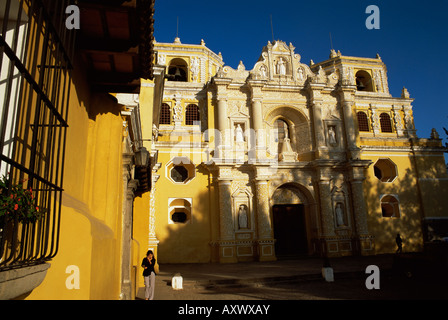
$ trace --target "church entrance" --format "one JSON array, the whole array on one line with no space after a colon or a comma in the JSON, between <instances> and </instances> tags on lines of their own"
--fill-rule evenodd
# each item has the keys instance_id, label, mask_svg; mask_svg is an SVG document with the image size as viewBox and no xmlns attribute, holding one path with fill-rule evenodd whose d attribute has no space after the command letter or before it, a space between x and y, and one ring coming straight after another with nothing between
<instances>
[{"instance_id":1,"label":"church entrance","mask_svg":"<svg viewBox=\"0 0 448 320\"><path fill-rule=\"evenodd\" d=\"M302 255L306 255L308 252L308 248L306 228L305 217L305 208L304 204L282 204L273 206L273 214L274 236L276 240L275 247L277 257L282 258L292 257Z\"/></svg>"}]
</instances>

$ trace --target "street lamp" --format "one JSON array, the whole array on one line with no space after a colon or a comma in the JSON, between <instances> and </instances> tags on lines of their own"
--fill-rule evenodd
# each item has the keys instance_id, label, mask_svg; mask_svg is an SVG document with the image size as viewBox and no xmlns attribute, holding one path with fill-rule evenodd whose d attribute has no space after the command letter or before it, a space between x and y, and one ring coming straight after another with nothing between
<instances>
[{"instance_id":1,"label":"street lamp","mask_svg":"<svg viewBox=\"0 0 448 320\"><path fill-rule=\"evenodd\" d=\"M149 166L148 165L149 159L149 153L145 147L141 147L136 153L135 151L135 160L136 166L145 167Z\"/></svg>"}]
</instances>

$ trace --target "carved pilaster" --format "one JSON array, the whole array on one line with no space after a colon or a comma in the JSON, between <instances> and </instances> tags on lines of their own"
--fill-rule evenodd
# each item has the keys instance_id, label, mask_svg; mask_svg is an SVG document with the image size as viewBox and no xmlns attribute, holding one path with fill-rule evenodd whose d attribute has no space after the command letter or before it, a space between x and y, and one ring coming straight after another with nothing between
<instances>
[{"instance_id":1,"label":"carved pilaster","mask_svg":"<svg viewBox=\"0 0 448 320\"><path fill-rule=\"evenodd\" d=\"M122 244L121 267L121 299L128 300L132 299L131 271L132 265L131 247L132 245L132 219L133 203L138 184L138 180L132 179L133 158L133 154L125 153L123 156L123 189L124 195L123 199L122 220Z\"/></svg>"},{"instance_id":2,"label":"carved pilaster","mask_svg":"<svg viewBox=\"0 0 448 320\"><path fill-rule=\"evenodd\" d=\"M365 204L362 182L363 184L363 180L353 180L349 183L351 184L353 199L354 214L355 220L356 230L359 235L368 235L367 217L366 202Z\"/></svg>"},{"instance_id":3,"label":"carved pilaster","mask_svg":"<svg viewBox=\"0 0 448 320\"><path fill-rule=\"evenodd\" d=\"M268 180L262 178L258 178L255 180L256 196L257 219L258 239L257 241L258 245L258 253L260 261L271 261L276 260L275 253L275 248L274 244L272 223L270 215L269 194Z\"/></svg>"},{"instance_id":4,"label":"carved pilaster","mask_svg":"<svg viewBox=\"0 0 448 320\"><path fill-rule=\"evenodd\" d=\"M231 197L231 180L218 180L219 190L219 211L220 233L220 238L218 242L219 246L219 258L221 263L228 263L237 262L236 253L236 248L234 228L234 224L232 212Z\"/></svg>"},{"instance_id":5,"label":"carved pilaster","mask_svg":"<svg viewBox=\"0 0 448 320\"><path fill-rule=\"evenodd\" d=\"M322 117L322 101L316 101L311 104L313 120L314 135L315 139L316 153L316 158L328 159L328 148L326 145L324 133L324 127Z\"/></svg>"},{"instance_id":6,"label":"carved pilaster","mask_svg":"<svg viewBox=\"0 0 448 320\"><path fill-rule=\"evenodd\" d=\"M402 136L403 134L404 128L402 120L401 111L401 106L399 106L393 105L393 117L395 128L396 131L398 136Z\"/></svg>"},{"instance_id":7,"label":"carved pilaster","mask_svg":"<svg viewBox=\"0 0 448 320\"><path fill-rule=\"evenodd\" d=\"M404 106L404 118L407 135L412 138L418 137L416 135L416 131L414 123L414 121L412 113L412 107L410 106Z\"/></svg>"},{"instance_id":8,"label":"carved pilaster","mask_svg":"<svg viewBox=\"0 0 448 320\"><path fill-rule=\"evenodd\" d=\"M364 196L363 182L365 179L364 170L373 162L365 160L361 160L352 163L350 170L350 182L353 204L353 213L355 222L357 246L357 250L360 254L365 255L374 254L374 242L373 238L369 233L367 219L367 207Z\"/></svg>"},{"instance_id":9,"label":"carved pilaster","mask_svg":"<svg viewBox=\"0 0 448 320\"><path fill-rule=\"evenodd\" d=\"M219 140L218 138L216 142L220 144L216 146L218 157L222 159L225 158L226 149L230 147L230 136L229 123L227 109L227 87L231 80L232 79L220 78L214 78L214 82L216 86L216 91L218 122L218 130L221 136Z\"/></svg>"},{"instance_id":10,"label":"carved pilaster","mask_svg":"<svg viewBox=\"0 0 448 320\"><path fill-rule=\"evenodd\" d=\"M330 178L321 178L318 182L319 190L320 206L321 218L322 236L325 237L335 236L334 228L334 222L332 206L331 199L331 195Z\"/></svg>"},{"instance_id":11,"label":"carved pilaster","mask_svg":"<svg viewBox=\"0 0 448 320\"><path fill-rule=\"evenodd\" d=\"M307 88L309 92L310 96L310 103L311 113L313 124L313 131L315 150L315 155L317 159L325 159L329 158L328 149L325 141L324 128L322 113L323 102L322 91L325 86L323 83L319 83L319 78L315 77L313 81L309 83Z\"/></svg>"},{"instance_id":12,"label":"carved pilaster","mask_svg":"<svg viewBox=\"0 0 448 320\"><path fill-rule=\"evenodd\" d=\"M360 158L360 150L357 145L357 131L355 126L354 113L353 106L354 108L354 97L356 90L356 86L354 86L352 80L348 82L343 82L339 89L339 93L341 100L341 105L343 116L343 121L345 130L347 145L347 158L350 159L351 158L356 159Z\"/></svg>"},{"instance_id":13,"label":"carved pilaster","mask_svg":"<svg viewBox=\"0 0 448 320\"><path fill-rule=\"evenodd\" d=\"M251 111L253 122L253 128L255 132L256 136L256 159L262 159L266 158L266 133L263 127L262 99L263 99L262 89L264 85L264 81L256 80L249 80L248 83L251 90L252 102L251 107Z\"/></svg>"},{"instance_id":14,"label":"carved pilaster","mask_svg":"<svg viewBox=\"0 0 448 320\"><path fill-rule=\"evenodd\" d=\"M379 113L375 105L371 105L371 121L374 134L375 135L381 134Z\"/></svg>"}]
</instances>

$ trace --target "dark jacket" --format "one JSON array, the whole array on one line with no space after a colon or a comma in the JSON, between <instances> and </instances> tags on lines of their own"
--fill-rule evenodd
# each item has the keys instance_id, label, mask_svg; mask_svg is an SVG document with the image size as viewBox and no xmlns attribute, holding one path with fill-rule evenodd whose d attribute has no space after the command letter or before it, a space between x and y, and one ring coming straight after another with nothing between
<instances>
[{"instance_id":1,"label":"dark jacket","mask_svg":"<svg viewBox=\"0 0 448 320\"><path fill-rule=\"evenodd\" d=\"M157 260L153 257L150 264L147 258L148 257L145 257L142 262L141 266L143 267L147 267L148 268L144 269L143 274L144 278L146 276L150 276L151 272L155 272L153 273L156 274L154 268L156 261Z\"/></svg>"}]
</instances>

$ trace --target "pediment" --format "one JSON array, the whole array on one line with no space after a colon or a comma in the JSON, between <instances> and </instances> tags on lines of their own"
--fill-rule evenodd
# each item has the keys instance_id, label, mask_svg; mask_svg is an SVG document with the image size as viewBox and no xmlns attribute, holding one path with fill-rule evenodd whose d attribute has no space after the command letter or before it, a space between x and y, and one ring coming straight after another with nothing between
<instances>
[{"instance_id":1,"label":"pediment","mask_svg":"<svg viewBox=\"0 0 448 320\"><path fill-rule=\"evenodd\" d=\"M223 69L224 77L242 81L245 81L248 77L250 72L246 70L244 65L241 60L236 70L232 68L229 66L225 66Z\"/></svg>"},{"instance_id":2,"label":"pediment","mask_svg":"<svg viewBox=\"0 0 448 320\"><path fill-rule=\"evenodd\" d=\"M272 46L272 52L275 53L288 53L290 52L290 48L288 46L284 41L278 40L276 42L275 40ZM269 43L268 44L269 46Z\"/></svg>"},{"instance_id":3,"label":"pediment","mask_svg":"<svg viewBox=\"0 0 448 320\"><path fill-rule=\"evenodd\" d=\"M273 45L269 42L263 49L260 57L251 72L252 78L256 79L272 81L278 81L303 85L309 76L316 76L307 65L300 62L301 58L300 54L294 53L295 47L291 44L287 45L284 41L274 41Z\"/></svg>"}]
</instances>

